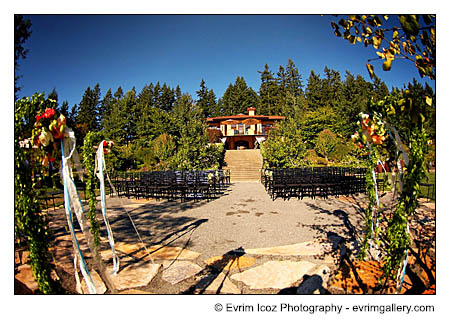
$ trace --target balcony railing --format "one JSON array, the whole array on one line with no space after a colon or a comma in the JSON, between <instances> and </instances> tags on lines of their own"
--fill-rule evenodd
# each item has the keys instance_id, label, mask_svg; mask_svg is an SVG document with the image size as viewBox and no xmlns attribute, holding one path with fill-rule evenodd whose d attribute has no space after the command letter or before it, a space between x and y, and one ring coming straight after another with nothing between
<instances>
[{"instance_id":1,"label":"balcony railing","mask_svg":"<svg viewBox=\"0 0 450 324\"><path fill-rule=\"evenodd\" d=\"M244 131L232 130L227 132L226 136L234 136L251 135L266 135L266 132L256 131Z\"/></svg>"}]
</instances>

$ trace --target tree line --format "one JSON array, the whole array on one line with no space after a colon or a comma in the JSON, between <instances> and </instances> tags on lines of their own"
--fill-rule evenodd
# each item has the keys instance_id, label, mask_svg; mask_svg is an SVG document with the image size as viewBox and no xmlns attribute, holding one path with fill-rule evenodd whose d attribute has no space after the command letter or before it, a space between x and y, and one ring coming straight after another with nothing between
<instances>
[{"instance_id":1,"label":"tree line","mask_svg":"<svg viewBox=\"0 0 450 324\"><path fill-rule=\"evenodd\" d=\"M156 155L155 143L169 142L167 149L172 150L192 135L193 139L201 137L207 142L205 118L209 117L234 115L247 112L247 107L256 107L258 115L281 115L291 119L295 128L299 130L307 149L314 148L319 133L327 129L346 142L355 130L359 112L365 111L369 99L379 100L390 93L385 83L375 76L374 81L368 82L360 75L355 76L347 70L343 78L338 71L325 66L322 76L312 69L306 83L293 61L290 58L285 66L280 66L275 74L266 63L259 73L261 81L258 92L248 86L243 76L238 76L234 82L229 84L221 98L217 98L213 90L207 87L206 81L202 79L195 98L190 94L182 92L180 86L172 87L160 82L146 84L139 92L134 87L126 92L119 86L115 91L108 89L102 98L100 84L86 89L79 103L69 109L67 101L61 102L60 111L68 117L68 124L72 126L81 142L88 131L101 131L105 137L114 141L119 147L123 147L121 157L116 161L119 168L133 168L145 165L152 166L165 164ZM415 93L430 91L429 87L424 87L414 79L409 86ZM48 96L58 101L58 95L55 89ZM198 142L193 141L193 151ZM433 125L429 125L432 133L434 134ZM397 88L390 91L402 91Z\"/></svg>"}]
</instances>

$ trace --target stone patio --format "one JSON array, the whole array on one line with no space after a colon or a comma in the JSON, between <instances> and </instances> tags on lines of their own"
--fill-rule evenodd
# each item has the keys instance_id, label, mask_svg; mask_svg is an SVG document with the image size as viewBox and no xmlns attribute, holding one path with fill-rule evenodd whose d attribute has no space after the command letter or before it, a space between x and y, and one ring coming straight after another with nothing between
<instances>
[{"instance_id":1,"label":"stone patio","mask_svg":"<svg viewBox=\"0 0 450 324\"><path fill-rule=\"evenodd\" d=\"M112 276L112 255L99 208L97 212L101 227L101 255L119 294L194 294L198 293L213 294L264 294L281 293L287 290L302 294L328 293L330 275L336 271L345 250L356 253L358 248L358 234L363 224L362 210L359 198L331 198L327 200L271 200L260 183L242 183L233 184L219 199L211 201L166 201L122 199L122 203L115 197L107 198L108 216L114 235L116 251L120 259L120 269L116 276ZM57 266L74 276L72 243L65 229L65 217L63 208L51 213L51 226L55 234L54 245L52 249ZM37 290L29 266L23 265L18 268L17 278L32 290ZM99 275L93 269L91 273L99 294L109 293ZM76 232L82 251L89 264L90 253L82 233ZM127 213L131 216L144 241L140 242L128 217ZM24 263L22 259L16 256L16 263ZM336 280L333 285L340 285ZM87 291L84 283L83 291Z\"/></svg>"}]
</instances>

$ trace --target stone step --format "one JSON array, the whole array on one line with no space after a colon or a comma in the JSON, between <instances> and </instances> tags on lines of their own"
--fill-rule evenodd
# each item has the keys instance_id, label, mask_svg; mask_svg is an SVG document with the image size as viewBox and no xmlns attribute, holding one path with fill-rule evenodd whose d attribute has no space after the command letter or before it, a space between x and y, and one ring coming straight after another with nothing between
<instances>
[{"instance_id":1,"label":"stone step","mask_svg":"<svg viewBox=\"0 0 450 324\"><path fill-rule=\"evenodd\" d=\"M263 161L262 157L259 150L229 150L225 152L225 159L226 167L223 168L230 170L230 180L239 182L240 181L260 181L260 174Z\"/></svg>"}]
</instances>

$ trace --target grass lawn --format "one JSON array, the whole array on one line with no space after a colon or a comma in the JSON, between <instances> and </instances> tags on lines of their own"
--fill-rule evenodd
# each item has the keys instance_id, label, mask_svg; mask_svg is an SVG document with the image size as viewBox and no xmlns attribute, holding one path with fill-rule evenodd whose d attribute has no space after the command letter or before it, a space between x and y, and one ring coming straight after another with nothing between
<instances>
[{"instance_id":1,"label":"grass lawn","mask_svg":"<svg viewBox=\"0 0 450 324\"><path fill-rule=\"evenodd\" d=\"M427 179L425 179L422 183L431 184L435 187L434 188L432 187L428 188L427 186L420 186L420 197L423 197L428 198L435 201L436 189L435 185L436 181L435 172L427 172Z\"/></svg>"},{"instance_id":2,"label":"grass lawn","mask_svg":"<svg viewBox=\"0 0 450 324\"><path fill-rule=\"evenodd\" d=\"M42 209L53 208L54 205L56 207L64 205L64 194L62 189L48 188L40 188L39 191L40 204ZM82 201L87 199L86 196L86 191L82 188L78 188L78 193ZM96 196L100 196L100 190L96 188L95 192ZM107 196L110 192L109 186L106 186L106 194ZM46 199L43 198L46 197Z\"/></svg>"},{"instance_id":3,"label":"grass lawn","mask_svg":"<svg viewBox=\"0 0 450 324\"><path fill-rule=\"evenodd\" d=\"M426 177L422 182L422 184L428 184L426 185L422 185L420 186L420 190L419 197L423 198L427 198L433 201L435 200L436 190L435 184L436 180L435 173L434 171L432 172L427 172L427 176ZM377 179L382 179L386 176L383 174L377 174ZM397 190L399 190L399 184L397 184ZM428 186L431 185L433 186Z\"/></svg>"}]
</instances>

